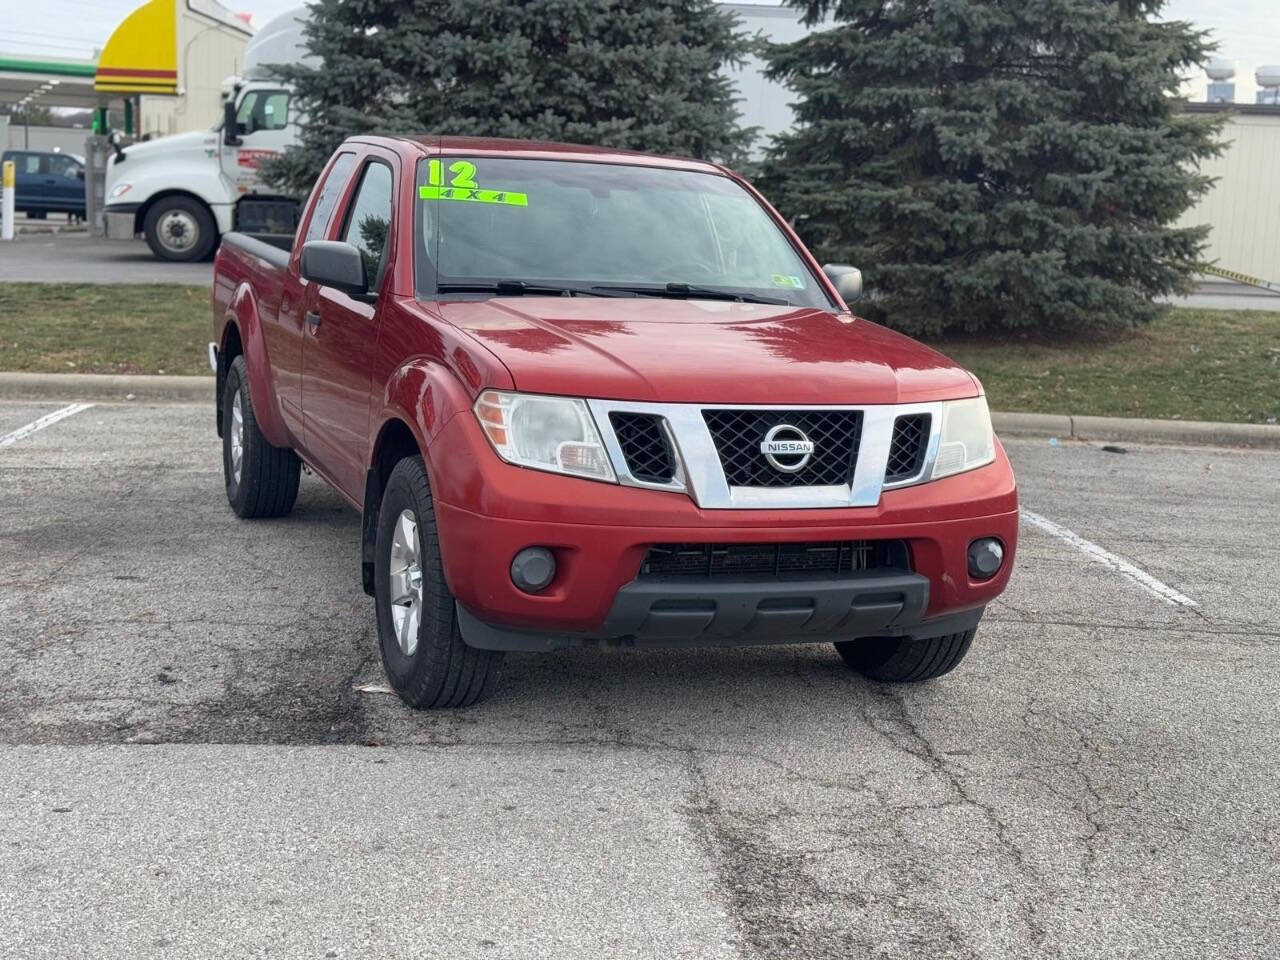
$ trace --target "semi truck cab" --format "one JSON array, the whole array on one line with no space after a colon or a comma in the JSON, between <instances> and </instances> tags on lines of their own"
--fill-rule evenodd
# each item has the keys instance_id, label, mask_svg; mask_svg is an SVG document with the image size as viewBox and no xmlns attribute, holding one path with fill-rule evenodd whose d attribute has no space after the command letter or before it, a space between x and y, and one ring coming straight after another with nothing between
<instances>
[{"instance_id":1,"label":"semi truck cab","mask_svg":"<svg viewBox=\"0 0 1280 960\"><path fill-rule=\"evenodd\" d=\"M297 128L291 115L291 89L276 80L235 80L228 83L223 119L211 130L190 132L116 148L108 163L104 212L107 238L129 240L142 235L157 258L174 261L195 261L210 257L223 233L235 230L272 242L289 243L297 224L298 204L294 199L276 194L260 179L260 163L294 143Z\"/></svg>"}]
</instances>

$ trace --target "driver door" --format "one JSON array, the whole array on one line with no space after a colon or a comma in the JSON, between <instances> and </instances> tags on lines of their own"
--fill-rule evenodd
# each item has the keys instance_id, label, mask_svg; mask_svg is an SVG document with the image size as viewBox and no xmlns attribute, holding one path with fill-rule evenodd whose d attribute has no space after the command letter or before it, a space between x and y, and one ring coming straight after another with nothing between
<instances>
[{"instance_id":1,"label":"driver door","mask_svg":"<svg viewBox=\"0 0 1280 960\"><path fill-rule=\"evenodd\" d=\"M256 89L248 91L241 100L236 115L240 143L234 146L224 143L221 148L220 163L224 176L236 185L240 192L254 192L263 186L259 172L259 167L263 159L276 155L292 141L289 125L290 94L288 89Z\"/></svg>"},{"instance_id":2,"label":"driver door","mask_svg":"<svg viewBox=\"0 0 1280 960\"><path fill-rule=\"evenodd\" d=\"M369 429L371 369L377 338L378 303L376 296L385 275L394 231L395 191L394 158L375 152L364 157L355 190L349 195L337 239L351 244L361 252L370 294L362 300L328 287L313 288L304 326L302 396L305 447L334 483L358 504L363 495Z\"/></svg>"}]
</instances>

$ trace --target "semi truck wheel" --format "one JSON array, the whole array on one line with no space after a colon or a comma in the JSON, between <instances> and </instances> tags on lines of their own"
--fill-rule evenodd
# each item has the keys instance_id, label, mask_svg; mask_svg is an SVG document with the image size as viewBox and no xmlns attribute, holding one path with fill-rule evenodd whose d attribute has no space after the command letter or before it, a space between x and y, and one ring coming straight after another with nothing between
<instances>
[{"instance_id":1,"label":"semi truck wheel","mask_svg":"<svg viewBox=\"0 0 1280 960\"><path fill-rule=\"evenodd\" d=\"M387 679L403 701L415 708L466 707L486 697L497 682L503 653L472 648L463 642L457 621L455 601L444 578L428 477L420 455L400 460L389 477L378 514L375 566L375 597L381 653Z\"/></svg>"},{"instance_id":2,"label":"semi truck wheel","mask_svg":"<svg viewBox=\"0 0 1280 960\"><path fill-rule=\"evenodd\" d=\"M151 206L144 219L144 234L151 250L160 259L179 262L205 260L212 252L217 240L217 229L212 214L202 202L187 196L163 197Z\"/></svg>"},{"instance_id":3,"label":"semi truck wheel","mask_svg":"<svg viewBox=\"0 0 1280 960\"><path fill-rule=\"evenodd\" d=\"M882 682L916 682L939 677L951 671L965 656L976 633L976 629L934 638L920 639L897 637L878 637L836 642L834 646L846 665L870 679Z\"/></svg>"},{"instance_id":4,"label":"semi truck wheel","mask_svg":"<svg viewBox=\"0 0 1280 960\"><path fill-rule=\"evenodd\" d=\"M287 515L293 508L299 486L301 462L293 450L274 446L263 437L258 427L250 399L246 364L243 356L237 356L230 365L223 393L223 455L225 484L228 501L236 514L242 518L278 517Z\"/></svg>"}]
</instances>

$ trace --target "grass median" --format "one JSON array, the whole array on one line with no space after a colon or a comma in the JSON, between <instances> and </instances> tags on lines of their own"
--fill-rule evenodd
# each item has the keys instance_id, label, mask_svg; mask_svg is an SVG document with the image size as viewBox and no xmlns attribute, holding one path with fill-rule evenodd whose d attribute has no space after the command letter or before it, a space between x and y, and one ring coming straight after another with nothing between
<instances>
[{"instance_id":1,"label":"grass median","mask_svg":"<svg viewBox=\"0 0 1280 960\"><path fill-rule=\"evenodd\" d=\"M206 348L212 334L209 287L204 286L101 284L0 283L0 370L57 373L136 374L209 374Z\"/></svg>"},{"instance_id":2,"label":"grass median","mask_svg":"<svg viewBox=\"0 0 1280 960\"><path fill-rule=\"evenodd\" d=\"M1174 308L1148 327L1121 335L1072 341L1025 339L957 339L934 342L934 346L974 372L982 381L993 410L1088 415L1274 424L1280 416L1280 312Z\"/></svg>"},{"instance_id":3,"label":"grass median","mask_svg":"<svg viewBox=\"0 0 1280 960\"><path fill-rule=\"evenodd\" d=\"M932 344L975 372L983 382L994 410L1237 422L1274 422L1280 415L1280 312L1200 310L1177 308L1147 329L1107 338L1090 337L1073 341L1026 339L948 339ZM209 374L204 352L210 335L209 291L207 287L163 285L69 285L0 283L0 370L140 374Z\"/></svg>"}]
</instances>

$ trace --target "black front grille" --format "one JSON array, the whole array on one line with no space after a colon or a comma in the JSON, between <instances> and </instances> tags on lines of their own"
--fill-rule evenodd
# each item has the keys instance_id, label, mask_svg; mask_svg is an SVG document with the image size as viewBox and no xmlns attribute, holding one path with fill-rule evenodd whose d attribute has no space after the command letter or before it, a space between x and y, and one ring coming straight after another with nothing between
<instances>
[{"instance_id":1,"label":"black front grille","mask_svg":"<svg viewBox=\"0 0 1280 960\"><path fill-rule=\"evenodd\" d=\"M668 483L675 477L675 459L662 424L662 418L658 415L621 412L610 412L610 421L618 440L630 472L638 480L655 483Z\"/></svg>"},{"instance_id":2,"label":"black front grille","mask_svg":"<svg viewBox=\"0 0 1280 960\"><path fill-rule=\"evenodd\" d=\"M885 475L885 483L913 478L919 473L923 466L929 438L931 417L928 413L899 416L895 421Z\"/></svg>"},{"instance_id":3,"label":"black front grille","mask_svg":"<svg viewBox=\"0 0 1280 960\"><path fill-rule=\"evenodd\" d=\"M869 569L892 568L909 569L906 547L902 541L836 541L832 542L815 542L748 544L670 543L654 545L650 548L641 567L640 577L725 578L762 575L791 578L822 578Z\"/></svg>"},{"instance_id":4,"label":"black front grille","mask_svg":"<svg viewBox=\"0 0 1280 960\"><path fill-rule=\"evenodd\" d=\"M859 445L862 421L862 411L818 410L717 410L704 410L704 417L719 455L729 486L762 487L845 485L851 482ZM814 445L814 451L805 467L795 474L782 471L769 464L760 448L766 434L772 428L785 423L803 432Z\"/></svg>"}]
</instances>

